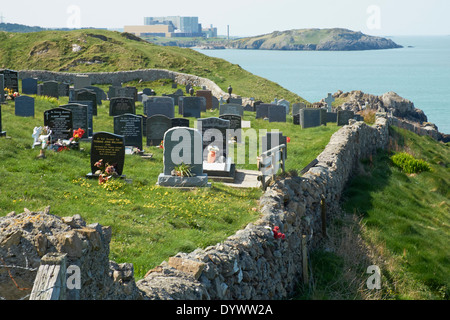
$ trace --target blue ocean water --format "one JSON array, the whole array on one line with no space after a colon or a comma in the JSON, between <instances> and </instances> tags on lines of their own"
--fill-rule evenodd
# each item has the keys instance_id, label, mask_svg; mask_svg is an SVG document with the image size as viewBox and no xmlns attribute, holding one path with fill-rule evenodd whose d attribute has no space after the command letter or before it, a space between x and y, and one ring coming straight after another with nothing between
<instances>
[{"instance_id":1,"label":"blue ocean water","mask_svg":"<svg viewBox=\"0 0 450 320\"><path fill-rule=\"evenodd\" d=\"M197 50L203 54L224 59L234 64L238 64L247 71L275 82L311 102L316 102L326 97L328 93L334 93L340 90L345 91L360 90L366 93L380 95L392 91L413 102L416 108L422 109L428 117L428 121L436 124L441 132L450 134L450 36L422 36L418 37L407 36L403 37L392 37L393 41L405 47L400 49L364 51L351 51L341 52L248 50L227 49L223 50Z\"/></svg>"}]
</instances>

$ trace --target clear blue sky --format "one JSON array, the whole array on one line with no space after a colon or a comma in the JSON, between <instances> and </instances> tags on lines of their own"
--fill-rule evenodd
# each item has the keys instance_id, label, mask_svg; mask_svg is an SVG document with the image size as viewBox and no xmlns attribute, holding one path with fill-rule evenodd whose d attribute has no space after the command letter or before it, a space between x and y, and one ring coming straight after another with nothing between
<instances>
[{"instance_id":1,"label":"clear blue sky","mask_svg":"<svg viewBox=\"0 0 450 320\"><path fill-rule=\"evenodd\" d=\"M215 25L220 35L226 35L228 24L231 36L249 36L292 29L341 27L374 35L450 35L450 0L285 0L210 0L198 1L176 0L143 1L135 0L31 0L0 0L0 14L5 22L46 27L66 27L71 24L79 22L80 27L123 28L124 25L143 25L143 16L198 16L203 26Z\"/></svg>"}]
</instances>

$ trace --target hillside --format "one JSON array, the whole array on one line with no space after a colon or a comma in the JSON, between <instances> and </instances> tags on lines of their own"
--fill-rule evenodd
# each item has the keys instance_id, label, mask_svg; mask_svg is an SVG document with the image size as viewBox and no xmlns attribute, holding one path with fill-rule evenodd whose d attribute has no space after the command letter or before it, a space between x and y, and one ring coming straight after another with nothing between
<instances>
[{"instance_id":1,"label":"hillside","mask_svg":"<svg viewBox=\"0 0 450 320\"><path fill-rule=\"evenodd\" d=\"M69 72L110 72L153 68L164 69L191 74L207 78L213 81L226 92L229 85L233 86L235 94L245 97L252 97L265 101L272 101L276 96L292 101L305 101L300 97L283 88L275 83L254 75L244 70L238 65L230 63L222 59L209 57L191 49L175 47L163 47L152 44L130 34L104 30L75 30L73 31L45 31L29 33L14 33L0 32L0 67L18 70L43 70Z\"/></svg>"},{"instance_id":2,"label":"hillside","mask_svg":"<svg viewBox=\"0 0 450 320\"><path fill-rule=\"evenodd\" d=\"M400 48L401 47L389 39L366 35L360 32L357 32L346 29L335 28L333 29L303 29L283 31L282 32L276 31L270 34L268 34L236 40L230 43L231 48L244 49L284 50L306 50L329 51L375 50L380 49Z\"/></svg>"}]
</instances>

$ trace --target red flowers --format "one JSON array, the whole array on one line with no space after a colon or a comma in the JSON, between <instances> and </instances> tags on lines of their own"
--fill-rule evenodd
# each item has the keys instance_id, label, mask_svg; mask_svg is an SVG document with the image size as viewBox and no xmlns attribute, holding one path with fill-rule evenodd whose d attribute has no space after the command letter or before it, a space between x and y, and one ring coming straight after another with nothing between
<instances>
[{"instance_id":1,"label":"red flowers","mask_svg":"<svg viewBox=\"0 0 450 320\"><path fill-rule=\"evenodd\" d=\"M74 130L73 133L73 138L75 141L79 141L83 136L85 134L85 130L84 130L80 128L78 130Z\"/></svg>"},{"instance_id":2,"label":"red flowers","mask_svg":"<svg viewBox=\"0 0 450 320\"><path fill-rule=\"evenodd\" d=\"M277 226L275 226L272 231L275 239L285 239L285 235L284 233L280 233L279 231L279 227Z\"/></svg>"},{"instance_id":3,"label":"red flowers","mask_svg":"<svg viewBox=\"0 0 450 320\"><path fill-rule=\"evenodd\" d=\"M287 143L290 143L291 141L290 137L287 137L286 139Z\"/></svg>"}]
</instances>

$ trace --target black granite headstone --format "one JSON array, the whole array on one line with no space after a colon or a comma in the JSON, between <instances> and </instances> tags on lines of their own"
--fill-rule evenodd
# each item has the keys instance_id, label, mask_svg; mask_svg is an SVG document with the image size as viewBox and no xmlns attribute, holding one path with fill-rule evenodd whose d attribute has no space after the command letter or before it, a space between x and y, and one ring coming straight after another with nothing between
<instances>
[{"instance_id":1,"label":"black granite headstone","mask_svg":"<svg viewBox=\"0 0 450 320\"><path fill-rule=\"evenodd\" d=\"M183 100L182 105L183 117L190 117L199 118L201 117L202 99L201 97L184 97Z\"/></svg>"},{"instance_id":2,"label":"black granite headstone","mask_svg":"<svg viewBox=\"0 0 450 320\"><path fill-rule=\"evenodd\" d=\"M97 116L97 99L95 91L90 90L86 89L78 89L74 91L74 100L79 101L92 101L92 112L94 116Z\"/></svg>"},{"instance_id":3,"label":"black granite headstone","mask_svg":"<svg viewBox=\"0 0 450 320\"><path fill-rule=\"evenodd\" d=\"M93 113L92 108L93 110L93 105L92 101L81 101L75 100L73 101L69 101L69 104L79 104L86 105L87 107L88 125L88 137L92 137L94 132L93 131Z\"/></svg>"},{"instance_id":4,"label":"black granite headstone","mask_svg":"<svg viewBox=\"0 0 450 320\"><path fill-rule=\"evenodd\" d=\"M84 130L85 132L82 138L83 139L88 139L89 137L89 123L88 110L88 106L84 104L74 103L70 103L68 104L59 106L62 108L72 110L72 118L73 128L74 130L78 130L80 128Z\"/></svg>"},{"instance_id":5,"label":"black granite headstone","mask_svg":"<svg viewBox=\"0 0 450 320\"><path fill-rule=\"evenodd\" d=\"M231 121L213 117L208 118L202 118L197 120L197 129L201 132L202 136L203 146L203 156L204 160L207 160L208 150L207 152L207 147L211 145L215 145L219 148L219 152L216 153L218 157L222 156L227 157L227 146L228 142L226 129L230 129L230 122ZM218 143L216 142L219 137L222 141Z\"/></svg>"},{"instance_id":6,"label":"black granite headstone","mask_svg":"<svg viewBox=\"0 0 450 320\"><path fill-rule=\"evenodd\" d=\"M164 137L165 132L171 128L172 128L172 123L171 118L167 117L163 115L153 115L155 116L148 117L146 126L147 134L147 146L159 146Z\"/></svg>"},{"instance_id":7,"label":"black granite headstone","mask_svg":"<svg viewBox=\"0 0 450 320\"><path fill-rule=\"evenodd\" d=\"M53 97L58 99L59 97L59 83L56 81L45 81L44 83L43 81L42 93L44 96Z\"/></svg>"},{"instance_id":8,"label":"black granite headstone","mask_svg":"<svg viewBox=\"0 0 450 320\"><path fill-rule=\"evenodd\" d=\"M120 177L123 172L124 165L125 159L125 144L124 137L122 136L106 132L98 132L93 135L91 145L91 156L90 160L91 166L91 173L93 176L98 169L95 165L98 161L103 160L103 162L113 166Z\"/></svg>"},{"instance_id":9,"label":"black granite headstone","mask_svg":"<svg viewBox=\"0 0 450 320\"><path fill-rule=\"evenodd\" d=\"M110 99L110 104L109 115L112 116L116 116L121 115L127 113L131 114L135 114L135 102L132 98L122 97L116 97L118 98L114 98Z\"/></svg>"},{"instance_id":10,"label":"black granite headstone","mask_svg":"<svg viewBox=\"0 0 450 320\"><path fill-rule=\"evenodd\" d=\"M172 125L172 127L188 127L190 126L190 122L189 119L183 118L173 118L171 119Z\"/></svg>"},{"instance_id":11,"label":"black granite headstone","mask_svg":"<svg viewBox=\"0 0 450 320\"><path fill-rule=\"evenodd\" d=\"M25 94L32 94L37 95L37 90L38 80L34 78L26 78L22 80L22 93Z\"/></svg>"},{"instance_id":12,"label":"black granite headstone","mask_svg":"<svg viewBox=\"0 0 450 320\"><path fill-rule=\"evenodd\" d=\"M7 69L0 69L0 74L4 74L4 88L12 89L15 92L19 92L18 72L13 70Z\"/></svg>"},{"instance_id":13,"label":"black granite headstone","mask_svg":"<svg viewBox=\"0 0 450 320\"><path fill-rule=\"evenodd\" d=\"M52 132L51 137L53 142L59 139L63 140L67 140L71 138L73 130L72 111L68 109L58 107L48 110L44 112L44 126L48 126Z\"/></svg>"}]
</instances>

